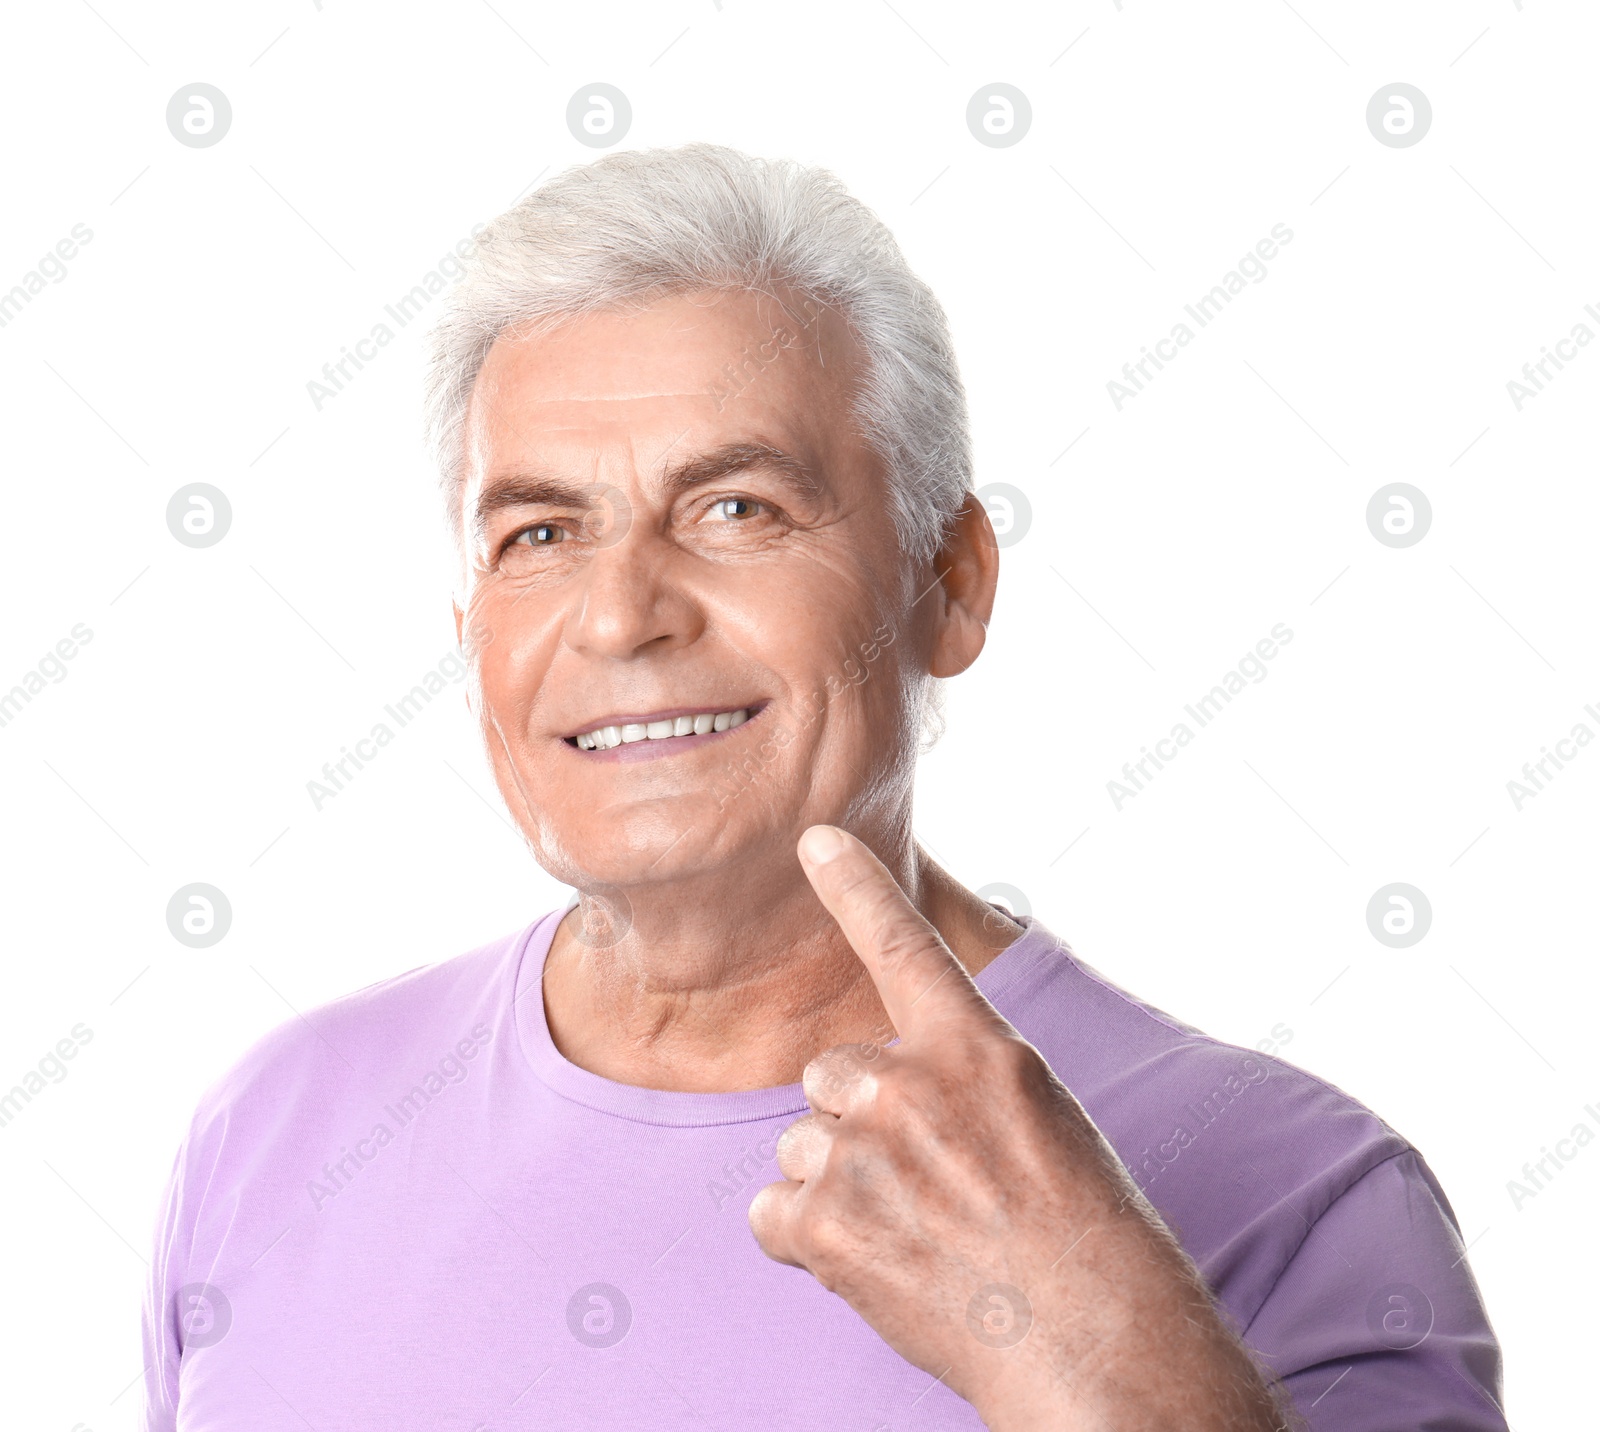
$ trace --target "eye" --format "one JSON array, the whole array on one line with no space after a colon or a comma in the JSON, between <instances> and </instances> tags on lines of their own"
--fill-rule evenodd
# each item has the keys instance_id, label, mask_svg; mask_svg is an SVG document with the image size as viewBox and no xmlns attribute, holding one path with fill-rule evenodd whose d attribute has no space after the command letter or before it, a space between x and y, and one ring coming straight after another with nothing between
<instances>
[{"instance_id":1,"label":"eye","mask_svg":"<svg viewBox=\"0 0 1600 1432\"><path fill-rule=\"evenodd\" d=\"M763 505L751 499L742 497L731 497L718 500L712 504L711 513L726 520L735 521L744 520L758 515L763 509Z\"/></svg>"},{"instance_id":2,"label":"eye","mask_svg":"<svg viewBox=\"0 0 1600 1432\"><path fill-rule=\"evenodd\" d=\"M541 523L522 530L512 540L513 544L522 544L531 546L554 545L564 540L567 534L563 528L550 523Z\"/></svg>"}]
</instances>

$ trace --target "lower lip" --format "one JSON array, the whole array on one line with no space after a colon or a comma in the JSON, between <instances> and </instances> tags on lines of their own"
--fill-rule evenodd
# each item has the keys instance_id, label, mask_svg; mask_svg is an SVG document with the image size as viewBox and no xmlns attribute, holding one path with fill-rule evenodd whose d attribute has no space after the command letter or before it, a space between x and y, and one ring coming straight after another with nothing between
<instances>
[{"instance_id":1,"label":"lower lip","mask_svg":"<svg viewBox=\"0 0 1600 1432\"><path fill-rule=\"evenodd\" d=\"M576 747L567 748L590 763L629 763L653 760L689 752L743 731L756 721L765 710L764 706L753 712L740 726L708 733L629 742L603 750L586 751Z\"/></svg>"}]
</instances>

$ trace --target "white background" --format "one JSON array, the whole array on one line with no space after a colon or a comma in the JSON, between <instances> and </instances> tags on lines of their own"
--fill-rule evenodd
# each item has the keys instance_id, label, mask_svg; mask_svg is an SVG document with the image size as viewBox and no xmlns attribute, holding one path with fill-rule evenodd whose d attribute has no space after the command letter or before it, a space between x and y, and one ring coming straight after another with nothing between
<instances>
[{"instance_id":1,"label":"white background","mask_svg":"<svg viewBox=\"0 0 1600 1432\"><path fill-rule=\"evenodd\" d=\"M1556 1425L1590 1405L1571 1373L1589 1362L1600 1148L1588 1147L1517 1210L1506 1183L1598 1106L1594 889L1600 748L1590 746L1518 811L1505 784L1600 702L1593 635L1597 346L1517 410L1505 385L1600 302L1594 173L1597 16L1574 0L1184 4L688 3L214 4L65 3L10 8L1 114L9 141L0 291L83 222L94 238L0 334L7 510L0 690L82 622L94 638L0 734L7 898L0 1088L82 1021L94 1040L0 1135L6 1253L4 1423L40 1429L131 1427L140 1397L137 1307L159 1193L195 1099L258 1035L299 1010L518 928L567 897L525 854L490 783L456 687L318 812L305 784L452 648L448 568L419 431L420 322L318 412L305 387L460 239L544 176L596 156L565 129L568 97L593 81L619 86L634 107L629 147L708 139L828 166L883 216L948 309L971 398L980 479L1024 490L1033 524L1007 552L989 651L949 692L949 732L922 768L920 834L962 881L1012 883L1084 959L1176 1016L1247 1046L1286 1026L1285 1056L1362 1098L1423 1150L1453 1201L1505 1353L1512 1425ZM1279 622L1295 633L1269 671L1120 811L1105 785ZM1119 412L1105 385L1279 222L1294 232L1268 272ZM193 551L167 532L168 497L194 480L221 487L234 509L225 541ZM221 944L194 951L168 934L168 897L194 880L226 891L234 922ZM985 148L965 128L968 98L998 80L1030 96L1033 128L1015 147ZM180 146L164 123L169 96L199 80L230 97L233 127L214 148ZM1434 512L1424 541L1392 550L1367 530L1367 499L1394 480L1423 488ZM1364 122L1370 95L1400 80L1430 97L1433 128L1412 148L1380 145ZM1434 921L1420 944L1392 950L1367 930L1367 900L1394 880L1425 891Z\"/></svg>"}]
</instances>

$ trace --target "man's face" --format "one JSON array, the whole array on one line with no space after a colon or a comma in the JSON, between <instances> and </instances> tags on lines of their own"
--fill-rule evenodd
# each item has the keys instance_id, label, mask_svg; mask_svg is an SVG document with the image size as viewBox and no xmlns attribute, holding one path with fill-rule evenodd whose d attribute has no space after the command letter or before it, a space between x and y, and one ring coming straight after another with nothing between
<instances>
[{"instance_id":1,"label":"man's face","mask_svg":"<svg viewBox=\"0 0 1600 1432\"><path fill-rule=\"evenodd\" d=\"M913 570L900 550L881 465L851 425L848 404L861 373L859 344L834 312L763 295L725 293L668 296L642 311L586 315L542 337L494 344L473 392L463 507L470 583L463 644L476 663L481 700L476 707L501 792L545 867L571 885L663 882L736 864L793 865L793 840L806 825L891 819L910 790L918 695L926 673L932 598L917 604L932 574ZM705 732L708 718L741 712L743 723Z\"/></svg>"}]
</instances>

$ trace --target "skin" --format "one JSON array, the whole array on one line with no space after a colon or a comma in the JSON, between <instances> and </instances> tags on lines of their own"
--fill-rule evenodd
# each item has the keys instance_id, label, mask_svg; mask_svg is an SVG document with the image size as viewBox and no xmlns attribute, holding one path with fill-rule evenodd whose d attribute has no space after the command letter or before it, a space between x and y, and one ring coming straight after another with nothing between
<instances>
[{"instance_id":1,"label":"skin","mask_svg":"<svg viewBox=\"0 0 1600 1432\"><path fill-rule=\"evenodd\" d=\"M1281 1424L1271 1394L1184 1256L1079 1104L971 981L1022 930L953 879L915 843L910 825L919 710L930 679L960 675L980 654L998 577L997 547L983 506L968 496L931 561L906 557L886 503L884 468L848 416L864 355L841 317L781 290L679 294L496 340L472 394L461 498L464 562L455 620L475 675L469 695L501 793L541 866L581 894L550 948L542 990L552 1038L567 1060L615 1082L680 1091L729 1091L803 1081L812 1109L780 1141L781 1182L760 1191L749 1211L753 1233L769 1256L812 1272L907 1358L970 1400L990 1428L1271 1428ZM582 752L568 738L625 715L753 709L742 727L649 751ZM999 1283L1010 1291L967 1312L977 1290Z\"/></svg>"}]
</instances>

